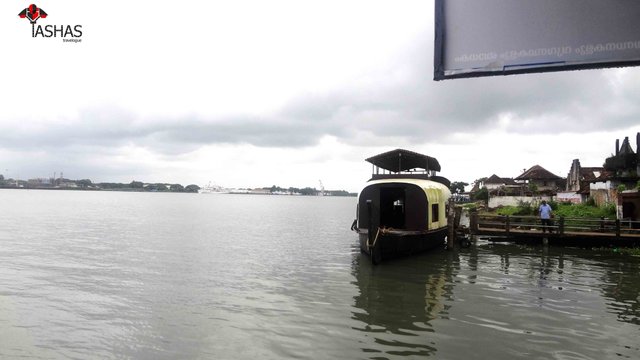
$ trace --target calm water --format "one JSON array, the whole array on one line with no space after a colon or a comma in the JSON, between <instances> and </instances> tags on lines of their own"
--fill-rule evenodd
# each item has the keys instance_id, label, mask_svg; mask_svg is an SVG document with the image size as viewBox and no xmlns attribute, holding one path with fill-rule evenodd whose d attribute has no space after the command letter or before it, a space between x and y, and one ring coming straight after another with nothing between
<instances>
[{"instance_id":1,"label":"calm water","mask_svg":"<svg viewBox=\"0 0 640 360\"><path fill-rule=\"evenodd\" d=\"M441 359L639 359L640 351L640 258L595 251L492 244L481 241L466 250L434 252L373 267L359 251L356 236L348 230L355 213L356 198L126 193L0 190L0 358L85 359L277 359L285 358L350 359L416 358L428 356Z\"/></svg>"}]
</instances>

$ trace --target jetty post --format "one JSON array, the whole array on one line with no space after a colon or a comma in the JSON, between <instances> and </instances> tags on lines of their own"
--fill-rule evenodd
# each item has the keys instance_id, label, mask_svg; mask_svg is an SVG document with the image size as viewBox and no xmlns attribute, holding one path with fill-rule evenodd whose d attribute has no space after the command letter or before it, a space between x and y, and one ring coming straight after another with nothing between
<instances>
[{"instance_id":1,"label":"jetty post","mask_svg":"<svg viewBox=\"0 0 640 360\"><path fill-rule=\"evenodd\" d=\"M447 249L450 250L454 248L455 244L456 236L459 225L462 212L462 208L456 206L452 198L450 198L448 202L447 209L447 224L448 228L447 241Z\"/></svg>"},{"instance_id":2,"label":"jetty post","mask_svg":"<svg viewBox=\"0 0 640 360\"><path fill-rule=\"evenodd\" d=\"M469 225L471 240L474 241L476 236L477 236L479 228L478 219L478 213L477 209L470 209L469 214L470 221Z\"/></svg>"},{"instance_id":3,"label":"jetty post","mask_svg":"<svg viewBox=\"0 0 640 360\"><path fill-rule=\"evenodd\" d=\"M453 213L449 213L447 221L448 225L447 245L447 249L450 250L454 248L455 237L455 233L456 231L454 221L455 223L455 216Z\"/></svg>"},{"instance_id":4,"label":"jetty post","mask_svg":"<svg viewBox=\"0 0 640 360\"><path fill-rule=\"evenodd\" d=\"M455 206L453 199L449 199L447 215L447 224L448 228L447 241L447 249L453 249L455 245L455 241L457 240L463 210L461 206Z\"/></svg>"}]
</instances>

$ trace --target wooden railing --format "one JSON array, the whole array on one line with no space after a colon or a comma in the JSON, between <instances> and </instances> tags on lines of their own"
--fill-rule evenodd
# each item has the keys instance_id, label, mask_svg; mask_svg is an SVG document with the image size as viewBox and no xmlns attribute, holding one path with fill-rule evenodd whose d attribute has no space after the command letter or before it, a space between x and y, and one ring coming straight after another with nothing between
<instances>
[{"instance_id":1,"label":"wooden railing","mask_svg":"<svg viewBox=\"0 0 640 360\"><path fill-rule=\"evenodd\" d=\"M601 235L607 234L618 237L626 235L635 235L640 236L640 221L623 220L602 218L598 219L590 218L573 218L560 216L552 219L552 224L546 227L553 234L558 236L582 234L586 235L590 234ZM499 232L509 235L513 233L542 232L543 228L540 218L532 216L523 216L481 215L473 211L470 215L470 231L473 235L488 231Z\"/></svg>"}]
</instances>

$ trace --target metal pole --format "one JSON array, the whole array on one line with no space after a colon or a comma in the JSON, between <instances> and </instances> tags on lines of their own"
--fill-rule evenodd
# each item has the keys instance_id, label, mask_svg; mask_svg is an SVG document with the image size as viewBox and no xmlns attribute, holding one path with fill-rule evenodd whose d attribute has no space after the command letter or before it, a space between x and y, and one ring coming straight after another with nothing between
<instances>
[{"instance_id":1,"label":"metal pole","mask_svg":"<svg viewBox=\"0 0 640 360\"><path fill-rule=\"evenodd\" d=\"M373 217L372 212L372 200L366 200L367 209L368 227L368 235L367 233L368 240L368 244L372 244L372 232L373 234L372 226L373 220L372 222Z\"/></svg>"}]
</instances>

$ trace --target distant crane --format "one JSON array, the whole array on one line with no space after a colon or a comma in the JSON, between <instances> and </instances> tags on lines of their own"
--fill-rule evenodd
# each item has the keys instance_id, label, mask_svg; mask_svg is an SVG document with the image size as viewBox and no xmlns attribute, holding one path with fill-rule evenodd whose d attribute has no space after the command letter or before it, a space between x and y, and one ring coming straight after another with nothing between
<instances>
[{"instance_id":1,"label":"distant crane","mask_svg":"<svg viewBox=\"0 0 640 360\"><path fill-rule=\"evenodd\" d=\"M325 189L321 180L319 180L320 191L319 196L324 196L325 194Z\"/></svg>"}]
</instances>

